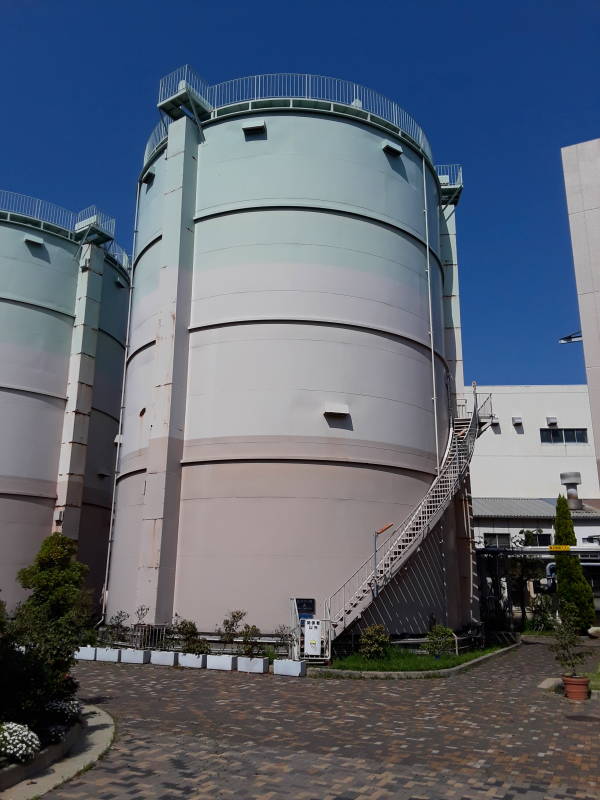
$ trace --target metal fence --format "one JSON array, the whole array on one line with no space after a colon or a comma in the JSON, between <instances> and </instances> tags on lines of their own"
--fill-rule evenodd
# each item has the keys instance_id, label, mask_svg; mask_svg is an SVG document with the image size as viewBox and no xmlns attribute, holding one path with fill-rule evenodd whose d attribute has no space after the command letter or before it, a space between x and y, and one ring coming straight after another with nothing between
<instances>
[{"instance_id":1,"label":"metal fence","mask_svg":"<svg viewBox=\"0 0 600 800\"><path fill-rule=\"evenodd\" d=\"M431 147L424 132L411 115L392 100L373 90L353 82L326 76L294 73L275 73L242 77L210 86L187 64L162 78L159 87L159 104L173 95L187 84L200 96L209 108L214 109L241 102L266 99L289 98L326 101L353 107L378 116L396 126L409 136L432 158ZM159 123L154 130L146 148L146 157L152 152L161 140ZM165 125L162 138L167 134Z\"/></svg>"},{"instance_id":2,"label":"metal fence","mask_svg":"<svg viewBox=\"0 0 600 800\"><path fill-rule=\"evenodd\" d=\"M115 219L103 212L96 206L92 205L84 209L77 214L76 219L75 226L79 229L89 222L94 221L94 225L104 232L114 238L115 228Z\"/></svg>"},{"instance_id":3,"label":"metal fence","mask_svg":"<svg viewBox=\"0 0 600 800\"><path fill-rule=\"evenodd\" d=\"M173 120L162 117L154 128L147 142L144 157L144 163L146 163L154 151L166 137L168 132L168 126Z\"/></svg>"},{"instance_id":4,"label":"metal fence","mask_svg":"<svg viewBox=\"0 0 600 800\"><path fill-rule=\"evenodd\" d=\"M442 186L463 186L462 165L458 164L439 164L434 166Z\"/></svg>"},{"instance_id":5,"label":"metal fence","mask_svg":"<svg viewBox=\"0 0 600 800\"><path fill-rule=\"evenodd\" d=\"M0 190L0 210L33 218L71 231L75 229L76 215L70 211L52 203L25 195L5 190Z\"/></svg>"},{"instance_id":6,"label":"metal fence","mask_svg":"<svg viewBox=\"0 0 600 800\"><path fill-rule=\"evenodd\" d=\"M113 239L105 245L105 251L111 255L125 270L130 271L131 267L131 261L129 256L125 250Z\"/></svg>"},{"instance_id":7,"label":"metal fence","mask_svg":"<svg viewBox=\"0 0 600 800\"><path fill-rule=\"evenodd\" d=\"M52 203L33 197L5 190L0 190L0 211L37 220L43 223L47 223L72 233L82 229L88 222L92 222L111 237L111 241L106 243L105 250L126 270L130 270L130 260L128 254L114 239L116 223L114 218L99 209L94 205L75 213Z\"/></svg>"}]
</instances>

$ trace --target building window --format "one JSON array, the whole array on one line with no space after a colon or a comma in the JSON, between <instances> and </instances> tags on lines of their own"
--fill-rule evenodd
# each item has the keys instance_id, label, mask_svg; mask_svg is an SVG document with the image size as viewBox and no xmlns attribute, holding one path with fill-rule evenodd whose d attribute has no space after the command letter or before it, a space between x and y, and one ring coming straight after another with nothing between
<instances>
[{"instance_id":1,"label":"building window","mask_svg":"<svg viewBox=\"0 0 600 800\"><path fill-rule=\"evenodd\" d=\"M524 544L526 546L548 546L552 544L551 538L552 538L550 533L538 533L534 531L527 531L526 538Z\"/></svg>"},{"instance_id":2,"label":"building window","mask_svg":"<svg viewBox=\"0 0 600 800\"><path fill-rule=\"evenodd\" d=\"M540 437L541 443L554 444L588 444L587 429L578 429L558 428L552 427L550 428L540 428Z\"/></svg>"},{"instance_id":3,"label":"building window","mask_svg":"<svg viewBox=\"0 0 600 800\"><path fill-rule=\"evenodd\" d=\"M484 533L484 543L485 547L493 547L497 548L504 547L510 547L510 534L506 533L498 534L500 533Z\"/></svg>"}]
</instances>

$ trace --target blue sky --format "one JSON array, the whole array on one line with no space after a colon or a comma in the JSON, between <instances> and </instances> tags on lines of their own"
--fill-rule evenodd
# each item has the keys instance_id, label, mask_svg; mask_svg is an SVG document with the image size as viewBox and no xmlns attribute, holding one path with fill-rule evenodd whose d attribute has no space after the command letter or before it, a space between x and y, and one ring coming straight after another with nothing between
<instances>
[{"instance_id":1,"label":"blue sky","mask_svg":"<svg viewBox=\"0 0 600 800\"><path fill-rule=\"evenodd\" d=\"M159 77L188 62L211 83L249 74L285 71L333 75L366 84L397 101L426 129L437 161L463 163L465 190L458 210L464 349L467 381L486 383L567 383L584 381L581 344L558 345L557 338L579 327L559 147L600 136L600 4L595 0L448 1L359 3L352 0L305 0L301 3L194 0L0 0L2 99L0 187L37 196L76 210L94 202L117 218L117 238L129 251L136 180L147 135L157 120L156 95Z\"/></svg>"}]
</instances>

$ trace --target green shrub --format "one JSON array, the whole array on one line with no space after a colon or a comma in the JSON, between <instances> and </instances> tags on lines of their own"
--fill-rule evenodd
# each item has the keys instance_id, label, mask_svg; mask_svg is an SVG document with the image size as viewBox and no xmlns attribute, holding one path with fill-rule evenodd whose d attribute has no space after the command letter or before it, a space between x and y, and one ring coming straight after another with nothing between
<instances>
[{"instance_id":1,"label":"green shrub","mask_svg":"<svg viewBox=\"0 0 600 800\"><path fill-rule=\"evenodd\" d=\"M581 663L584 657L581 651L576 650L580 642L578 633L579 619L578 609L572 604L562 602L559 607L559 619L554 622L554 641L551 647L557 661L569 675L575 676L577 665Z\"/></svg>"},{"instance_id":2,"label":"green shrub","mask_svg":"<svg viewBox=\"0 0 600 800\"><path fill-rule=\"evenodd\" d=\"M182 651L188 653L197 655L210 654L211 650L210 644L205 638L201 638L195 622L191 620L181 618L176 614L171 630L171 646L179 645Z\"/></svg>"},{"instance_id":3,"label":"green shrub","mask_svg":"<svg viewBox=\"0 0 600 800\"><path fill-rule=\"evenodd\" d=\"M443 655L450 654L455 652L455 642L452 629L441 625L435 625L429 632L425 643L423 647L429 655L437 658Z\"/></svg>"},{"instance_id":4,"label":"green shrub","mask_svg":"<svg viewBox=\"0 0 600 800\"><path fill-rule=\"evenodd\" d=\"M383 625L376 624L366 628L361 632L359 652L365 658L369 660L381 658L385 656L389 645L389 634Z\"/></svg>"},{"instance_id":5,"label":"green shrub","mask_svg":"<svg viewBox=\"0 0 600 800\"><path fill-rule=\"evenodd\" d=\"M105 644L114 644L128 641L130 629L126 623L129 618L129 614L122 609L113 615L107 622L105 626L99 634L100 641Z\"/></svg>"},{"instance_id":6,"label":"green shrub","mask_svg":"<svg viewBox=\"0 0 600 800\"><path fill-rule=\"evenodd\" d=\"M0 719L35 726L43 723L46 707L49 701L67 699L75 694L77 684L69 673L74 661L74 653L79 646L93 641L95 636L91 627L89 594L82 588L87 568L75 559L77 543L59 533L55 533L45 539L32 565L19 571L18 577L22 586L32 591L29 596L18 608L13 619L7 620L5 614L0 614Z\"/></svg>"},{"instance_id":7,"label":"green shrub","mask_svg":"<svg viewBox=\"0 0 600 800\"><path fill-rule=\"evenodd\" d=\"M262 648L258 640L261 635L260 629L254 625L245 624L241 632L242 640L242 645L241 649L244 656L252 658L258 656L262 650Z\"/></svg>"},{"instance_id":8,"label":"green shrub","mask_svg":"<svg viewBox=\"0 0 600 800\"><path fill-rule=\"evenodd\" d=\"M241 623L246 616L247 612L242 610L237 610L230 612L229 616L223 620L222 627L217 630L217 632L224 644L233 644L235 638L239 632L239 627Z\"/></svg>"},{"instance_id":9,"label":"green shrub","mask_svg":"<svg viewBox=\"0 0 600 800\"><path fill-rule=\"evenodd\" d=\"M553 629L555 617L554 608L554 604L550 596L544 594L540 594L535 596L531 604L531 608L532 616L531 620L528 624L528 629L538 632L545 631L549 631Z\"/></svg>"}]
</instances>

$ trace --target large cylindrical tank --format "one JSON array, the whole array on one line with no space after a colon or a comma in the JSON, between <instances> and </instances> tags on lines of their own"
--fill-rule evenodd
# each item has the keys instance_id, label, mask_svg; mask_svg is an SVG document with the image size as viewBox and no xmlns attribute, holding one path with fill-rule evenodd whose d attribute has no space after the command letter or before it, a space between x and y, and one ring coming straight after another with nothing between
<instances>
[{"instance_id":1,"label":"large cylindrical tank","mask_svg":"<svg viewBox=\"0 0 600 800\"><path fill-rule=\"evenodd\" d=\"M147 605L155 622L166 622L172 613L195 619L203 630L212 630L232 608L242 608L263 631L289 621L289 597L315 599L318 616L325 600L372 552L374 531L389 522L400 522L428 490L447 441L449 420L439 244L440 186L428 154L401 131L352 105L288 100L220 106L202 121L200 131L190 118L179 118L144 164L138 202L138 225L123 432L107 612Z\"/></svg>"},{"instance_id":2,"label":"large cylindrical tank","mask_svg":"<svg viewBox=\"0 0 600 800\"><path fill-rule=\"evenodd\" d=\"M129 271L127 260L119 248L109 244L106 232L93 229L99 218L89 212L79 230L76 215L45 202L7 192L0 192L0 442L0 525L3 545L0 561L0 597L10 608L26 594L16 582L17 571L32 561L43 539L57 529L79 540L79 557L90 565L89 585L99 593L102 586L109 525L115 453L114 441L118 426L128 301ZM103 246L89 244L93 236L107 241Z\"/></svg>"}]
</instances>

